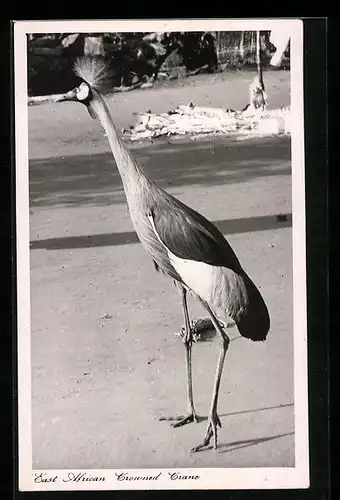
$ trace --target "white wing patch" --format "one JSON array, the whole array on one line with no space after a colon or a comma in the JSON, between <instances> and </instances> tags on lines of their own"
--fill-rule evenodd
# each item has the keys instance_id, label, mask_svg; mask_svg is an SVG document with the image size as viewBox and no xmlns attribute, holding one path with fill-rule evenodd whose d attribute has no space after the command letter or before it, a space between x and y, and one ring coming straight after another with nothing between
<instances>
[{"instance_id":1,"label":"white wing patch","mask_svg":"<svg viewBox=\"0 0 340 500\"><path fill-rule=\"evenodd\" d=\"M208 303L211 303L216 284L216 277L217 273L221 272L220 268L206 263L178 257L171 252L162 242L156 229L152 215L148 215L148 218L152 226L154 232L160 242L166 250L172 265L183 281L195 294Z\"/></svg>"},{"instance_id":2,"label":"white wing patch","mask_svg":"<svg viewBox=\"0 0 340 500\"><path fill-rule=\"evenodd\" d=\"M168 252L171 263L186 285L197 295L202 299L209 304L212 304L212 297L216 281L215 279L218 268L209 264L202 262L179 258L173 254L168 249Z\"/></svg>"}]
</instances>

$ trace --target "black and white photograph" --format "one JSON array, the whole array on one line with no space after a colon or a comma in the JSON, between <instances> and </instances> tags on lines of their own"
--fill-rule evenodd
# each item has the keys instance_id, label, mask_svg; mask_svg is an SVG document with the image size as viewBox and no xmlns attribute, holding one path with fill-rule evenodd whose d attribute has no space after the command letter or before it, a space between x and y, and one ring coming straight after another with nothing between
<instances>
[{"instance_id":1,"label":"black and white photograph","mask_svg":"<svg viewBox=\"0 0 340 500\"><path fill-rule=\"evenodd\" d=\"M191 489L254 489L309 488L308 402L306 297L303 75L303 25L299 19L206 20L80 21L17 21L14 26L14 46L17 242L19 487L21 491Z\"/></svg>"}]
</instances>

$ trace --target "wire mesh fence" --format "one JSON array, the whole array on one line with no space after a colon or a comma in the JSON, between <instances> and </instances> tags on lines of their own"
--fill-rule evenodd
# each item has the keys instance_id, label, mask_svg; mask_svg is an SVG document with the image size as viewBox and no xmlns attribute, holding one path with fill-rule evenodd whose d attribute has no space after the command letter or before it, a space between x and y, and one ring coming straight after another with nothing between
<instances>
[{"instance_id":1,"label":"wire mesh fence","mask_svg":"<svg viewBox=\"0 0 340 500\"><path fill-rule=\"evenodd\" d=\"M219 64L228 64L233 65L238 62L242 62L250 64L256 64L256 32L252 31L238 31L234 32L216 32L216 50Z\"/></svg>"}]
</instances>

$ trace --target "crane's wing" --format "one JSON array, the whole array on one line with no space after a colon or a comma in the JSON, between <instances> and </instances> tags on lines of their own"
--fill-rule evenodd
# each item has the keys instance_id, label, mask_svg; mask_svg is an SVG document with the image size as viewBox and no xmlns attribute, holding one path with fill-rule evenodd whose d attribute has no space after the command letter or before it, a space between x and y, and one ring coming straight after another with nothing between
<instances>
[{"instance_id":1,"label":"crane's wing","mask_svg":"<svg viewBox=\"0 0 340 500\"><path fill-rule=\"evenodd\" d=\"M270 327L270 319L267 307L258 289L243 269L237 257L229 244L220 231L210 222L201 215L175 198L163 196L162 203L155 204L148 215L152 224L153 229L163 246L178 258L206 263L215 266L224 266L241 277L246 291L247 299L247 307L238 315L232 314L235 320L241 335L254 341L265 340Z\"/></svg>"},{"instance_id":2,"label":"crane's wing","mask_svg":"<svg viewBox=\"0 0 340 500\"><path fill-rule=\"evenodd\" d=\"M220 231L213 224L200 214L172 197L166 202L153 208L150 214L152 218L155 232L163 245L172 253L179 258L202 262L215 266L224 266L238 273L242 272L242 268L233 250Z\"/></svg>"}]
</instances>

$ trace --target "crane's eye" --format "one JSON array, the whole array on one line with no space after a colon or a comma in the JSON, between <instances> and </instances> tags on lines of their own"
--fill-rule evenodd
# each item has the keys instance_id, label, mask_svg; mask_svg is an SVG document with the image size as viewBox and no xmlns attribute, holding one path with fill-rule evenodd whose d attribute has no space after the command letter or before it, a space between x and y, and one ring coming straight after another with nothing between
<instances>
[{"instance_id":1,"label":"crane's eye","mask_svg":"<svg viewBox=\"0 0 340 500\"><path fill-rule=\"evenodd\" d=\"M78 89L77 93L77 97L79 101L83 101L87 99L89 95L90 91L89 87L85 83L81 83Z\"/></svg>"}]
</instances>

